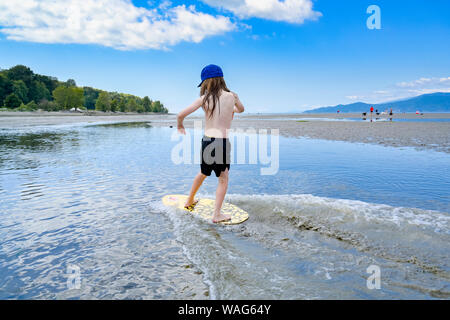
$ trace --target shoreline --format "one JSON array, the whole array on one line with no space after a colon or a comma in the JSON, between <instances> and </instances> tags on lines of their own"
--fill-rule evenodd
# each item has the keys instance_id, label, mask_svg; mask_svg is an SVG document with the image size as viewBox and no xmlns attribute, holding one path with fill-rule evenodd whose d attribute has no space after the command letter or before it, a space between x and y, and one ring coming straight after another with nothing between
<instances>
[{"instance_id":1,"label":"shoreline","mask_svg":"<svg viewBox=\"0 0 450 320\"><path fill-rule=\"evenodd\" d=\"M64 117L69 116L73 116L77 117L82 116L91 116L95 117L102 116L120 116L143 115L176 115L172 113L163 113L145 112L141 113L135 112L105 112L93 110L86 111L27 111L0 111L0 118L5 117L39 117L60 116Z\"/></svg>"},{"instance_id":2,"label":"shoreline","mask_svg":"<svg viewBox=\"0 0 450 320\"><path fill-rule=\"evenodd\" d=\"M77 117L81 116L108 117L145 115L166 116L176 116L177 113L160 113L146 112L142 113L132 112L105 112L94 110L89 110L88 112L82 111L74 112L76 111L0 111L0 118L5 117L28 117L69 116L73 116ZM245 113L243 114L236 114L234 118L245 119L249 118L256 119L299 118L308 118L312 119L316 118L329 119L362 119L362 113L310 113L274 113L270 114L266 113ZM450 119L450 113L445 113L441 112L433 113L418 114L412 113L394 113L392 117L394 119ZM377 116L374 112L373 119L377 117L384 119L390 118L391 117L387 114ZM200 116L195 116L195 115L188 118L203 118ZM370 114L369 112L365 118L370 119Z\"/></svg>"},{"instance_id":3,"label":"shoreline","mask_svg":"<svg viewBox=\"0 0 450 320\"><path fill-rule=\"evenodd\" d=\"M257 130L262 129L279 129L280 135L287 137L305 137L305 138L375 144L394 147L413 147L420 150L432 150L441 152L450 153L450 121L434 122L430 121L416 122L410 121L396 122L395 119L450 119L450 113L439 113L433 114L429 113L424 115L408 114L402 114L394 115L393 122L385 121L338 121L309 120L298 122L297 118L341 119L354 118L354 114L294 114L256 115L252 114L236 115L232 125L232 129L241 129L252 128ZM153 127L171 127L176 128L176 114L170 114L106 113L98 112L92 116L83 113L61 112L0 112L0 129L15 129L24 127L61 125L66 124L108 122L114 123L123 122L150 122ZM185 128L193 128L193 121L203 119L201 116L192 116L185 120Z\"/></svg>"},{"instance_id":4,"label":"shoreline","mask_svg":"<svg viewBox=\"0 0 450 320\"><path fill-rule=\"evenodd\" d=\"M293 113L288 113L286 114L247 114L239 115L239 118L252 118L257 117L261 119L284 118L307 118L314 119L312 118L323 119L362 119L362 113L317 113L313 114ZM421 115L418 115L414 113L394 113L392 117L394 120L397 119L450 119L450 113L425 113ZM373 115L373 120L377 117L383 119L387 119L391 117L387 114L377 116L375 113ZM370 111L366 116L367 119L370 119Z\"/></svg>"}]
</instances>

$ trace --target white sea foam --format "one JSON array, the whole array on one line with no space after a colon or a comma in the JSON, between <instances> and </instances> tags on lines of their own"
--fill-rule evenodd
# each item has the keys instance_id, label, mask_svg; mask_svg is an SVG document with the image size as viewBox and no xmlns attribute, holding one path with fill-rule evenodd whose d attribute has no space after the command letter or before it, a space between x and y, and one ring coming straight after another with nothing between
<instances>
[{"instance_id":1,"label":"white sea foam","mask_svg":"<svg viewBox=\"0 0 450 320\"><path fill-rule=\"evenodd\" d=\"M235 298L324 298L348 294L337 288L329 291L328 281L339 281L343 274L356 280L364 276L367 265L378 264L385 270L395 265L402 270L418 269L419 274L425 272L436 279L437 285L445 280L449 263L445 247L449 240L449 214L440 212L410 208L398 208L386 205L367 203L360 201L326 198L306 194L288 195L255 195L229 194L225 200L239 206L250 213L250 219L241 225L229 226L216 226L179 211L166 208L161 203L152 205L152 209L164 212L173 223L175 234L189 260L204 273L204 282L209 286L212 299ZM414 273L408 275L409 282L415 282ZM214 195L201 194L197 197L214 198ZM423 250L430 247L435 248L431 251ZM420 288L420 277L416 282ZM354 293L348 292L349 298ZM436 285L437 290L444 292Z\"/></svg>"},{"instance_id":2,"label":"white sea foam","mask_svg":"<svg viewBox=\"0 0 450 320\"><path fill-rule=\"evenodd\" d=\"M230 194L226 196L230 202L243 203L249 202L258 203L258 206L265 207L269 206L273 207L273 211L279 211L286 214L309 214L320 215L336 222L346 222L351 221L355 223L362 222L373 222L392 223L399 227L406 225L424 226L431 228L436 232L450 233L450 214L436 211L402 207L394 207L389 205L369 203L355 200L337 199L315 196L307 194L271 195L252 195Z\"/></svg>"}]
</instances>

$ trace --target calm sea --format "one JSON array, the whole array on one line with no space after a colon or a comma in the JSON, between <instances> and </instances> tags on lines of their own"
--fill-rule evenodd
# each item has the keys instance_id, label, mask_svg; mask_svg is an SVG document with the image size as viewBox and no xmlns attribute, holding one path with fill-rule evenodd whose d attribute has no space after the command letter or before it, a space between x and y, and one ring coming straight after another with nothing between
<instances>
[{"instance_id":1,"label":"calm sea","mask_svg":"<svg viewBox=\"0 0 450 320\"><path fill-rule=\"evenodd\" d=\"M0 130L0 299L197 299L212 298L235 299L415 299L450 298L450 153L329 141L280 137L279 154L279 170L276 175L262 176L259 170L267 165L251 164L232 165L227 200L249 212L251 218L242 225L224 227L201 221L190 215L164 207L161 202L162 195L187 192L199 165L173 164L170 153L177 142L170 140L174 129L152 127L143 123L128 125L67 125ZM217 178L209 177L200 191L199 197L214 197ZM379 269L380 289L368 289L367 282L371 265Z\"/></svg>"}]
</instances>

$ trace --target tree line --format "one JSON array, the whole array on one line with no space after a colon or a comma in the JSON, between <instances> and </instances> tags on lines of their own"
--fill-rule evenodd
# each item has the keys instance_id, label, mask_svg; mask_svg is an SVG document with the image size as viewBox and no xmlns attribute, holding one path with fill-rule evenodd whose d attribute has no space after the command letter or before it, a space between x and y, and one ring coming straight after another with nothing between
<instances>
[{"instance_id":1,"label":"tree line","mask_svg":"<svg viewBox=\"0 0 450 320\"><path fill-rule=\"evenodd\" d=\"M6 70L0 70L0 107L22 111L30 111L40 109L48 111L54 111L76 109L83 109L116 112L146 112L167 113L168 111L160 101L153 101L147 96L143 98L129 94L114 92L109 92L89 87L78 87L73 79L63 82L54 77L36 74L28 67L22 65L18 65Z\"/></svg>"}]
</instances>

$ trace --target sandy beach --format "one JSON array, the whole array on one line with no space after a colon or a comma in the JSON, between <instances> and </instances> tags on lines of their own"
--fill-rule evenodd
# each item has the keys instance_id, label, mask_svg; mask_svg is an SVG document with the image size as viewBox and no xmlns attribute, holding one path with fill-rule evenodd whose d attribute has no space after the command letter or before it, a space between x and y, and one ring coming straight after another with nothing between
<instances>
[{"instance_id":1,"label":"sandy beach","mask_svg":"<svg viewBox=\"0 0 450 320\"><path fill-rule=\"evenodd\" d=\"M352 114L347 114L250 114L236 115L232 128L279 129L282 136L295 137L306 137L310 138L376 144L398 147L412 147L450 153L450 121L401 121L401 119L450 119L450 114L440 113L419 115L413 114L395 114L392 122L386 121L348 121L344 119L361 119L361 114ZM0 128L4 129L31 126L40 126L82 123L135 122L150 121L153 127L176 127L176 114L109 114L97 113L93 115L87 115L79 113L45 112L0 112ZM192 128L195 120L203 119L197 115L186 119L185 124L187 128ZM382 119L386 120L386 115Z\"/></svg>"}]
</instances>

